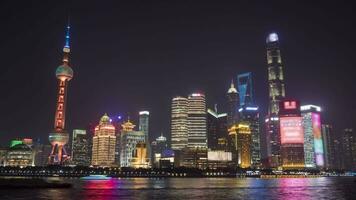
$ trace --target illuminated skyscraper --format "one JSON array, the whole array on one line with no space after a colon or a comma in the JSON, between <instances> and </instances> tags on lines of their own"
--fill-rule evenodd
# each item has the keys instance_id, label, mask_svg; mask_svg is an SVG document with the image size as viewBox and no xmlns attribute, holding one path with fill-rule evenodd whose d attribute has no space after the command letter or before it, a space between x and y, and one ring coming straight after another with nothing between
<instances>
[{"instance_id":1,"label":"illuminated skyscraper","mask_svg":"<svg viewBox=\"0 0 356 200\"><path fill-rule=\"evenodd\" d=\"M240 123L245 123L243 124L249 125L249 127L251 134L251 148L250 146L251 154L251 163L252 167L257 168L259 168L261 164L261 157L260 136L260 124L259 111L259 107L254 105L250 104L250 106L243 105L239 110L240 116Z\"/></svg>"},{"instance_id":2,"label":"illuminated skyscraper","mask_svg":"<svg viewBox=\"0 0 356 200\"><path fill-rule=\"evenodd\" d=\"M134 154L131 160L131 167L136 168L148 168L150 165L150 160L147 156L148 153L147 152L146 143L142 142L140 142L136 144L136 147L134 151Z\"/></svg>"},{"instance_id":3,"label":"illuminated skyscraper","mask_svg":"<svg viewBox=\"0 0 356 200\"><path fill-rule=\"evenodd\" d=\"M114 165L115 163L115 146L116 142L115 127L112 125L111 120L107 115L108 114L103 114L105 115L101 117L99 124L95 127L95 131L93 139L92 152L92 159L91 164L94 166L106 167L110 167Z\"/></svg>"},{"instance_id":4,"label":"illuminated skyscraper","mask_svg":"<svg viewBox=\"0 0 356 200\"><path fill-rule=\"evenodd\" d=\"M234 85L233 80L232 81L230 87L228 90L227 95L228 104L227 123L228 128L229 128L233 125L238 122L238 112L237 112L239 101L238 97L239 95Z\"/></svg>"},{"instance_id":5,"label":"illuminated skyscraper","mask_svg":"<svg viewBox=\"0 0 356 200\"><path fill-rule=\"evenodd\" d=\"M279 117L281 137L281 155L282 165L283 169L302 169L305 167L304 154L304 134L301 114L299 101L295 100L284 100L279 102Z\"/></svg>"},{"instance_id":6,"label":"illuminated skyscraper","mask_svg":"<svg viewBox=\"0 0 356 200\"><path fill-rule=\"evenodd\" d=\"M209 109L207 111L207 130L208 144L208 148L212 150L227 150L228 133L227 122L227 115L226 113L222 113L218 114L216 109L216 111Z\"/></svg>"},{"instance_id":7,"label":"illuminated skyscraper","mask_svg":"<svg viewBox=\"0 0 356 200\"><path fill-rule=\"evenodd\" d=\"M180 150L188 146L188 127L187 123L188 117L188 99L183 97L176 97L172 99L171 112L171 146L173 150Z\"/></svg>"},{"instance_id":8,"label":"illuminated skyscraper","mask_svg":"<svg viewBox=\"0 0 356 200\"><path fill-rule=\"evenodd\" d=\"M188 147L193 148L201 147L206 148L207 146L207 135L206 108L205 95L203 94L198 93L194 93L188 96L188 107L187 111L188 115Z\"/></svg>"},{"instance_id":9,"label":"illuminated skyscraper","mask_svg":"<svg viewBox=\"0 0 356 200\"><path fill-rule=\"evenodd\" d=\"M239 101L240 106L251 105L255 104L254 103L253 87L252 82L252 73L250 72L246 73L237 75L237 83L240 102Z\"/></svg>"},{"instance_id":10,"label":"illuminated skyscraper","mask_svg":"<svg viewBox=\"0 0 356 200\"><path fill-rule=\"evenodd\" d=\"M132 163L131 162L134 156L135 156L134 153L136 149L136 145L139 143L145 143L145 136L143 132L141 131L135 131L134 129L135 125L128 120L128 121L123 124L122 123L121 137L121 141L120 150L121 148L120 155L120 166L123 167L132 167ZM140 151L141 154L144 151ZM147 157L146 155L145 160Z\"/></svg>"},{"instance_id":11,"label":"illuminated skyscraper","mask_svg":"<svg viewBox=\"0 0 356 200\"><path fill-rule=\"evenodd\" d=\"M266 39L267 49L267 56L268 74L269 96L269 103L268 114L265 121L267 149L267 154L269 163L269 167L276 168L281 166L281 142L279 126L279 117L278 119L279 111L279 103L285 96L285 88L284 81L283 68L280 50L279 45L279 39L277 33L270 33Z\"/></svg>"},{"instance_id":12,"label":"illuminated skyscraper","mask_svg":"<svg viewBox=\"0 0 356 200\"><path fill-rule=\"evenodd\" d=\"M75 129L73 130L72 141L72 151L71 158L72 162L74 165L85 166L89 166L90 164L90 159L88 156L89 149L89 144L88 137L86 133L86 130Z\"/></svg>"},{"instance_id":13,"label":"illuminated skyscraper","mask_svg":"<svg viewBox=\"0 0 356 200\"><path fill-rule=\"evenodd\" d=\"M335 158L334 151L334 142L333 129L331 125L327 124L322 124L322 133L323 145L324 157L325 167L328 169L334 169Z\"/></svg>"},{"instance_id":14,"label":"illuminated skyscraper","mask_svg":"<svg viewBox=\"0 0 356 200\"><path fill-rule=\"evenodd\" d=\"M278 36L276 33L270 33L266 40L267 46L267 56L268 72L269 94L269 114L278 114L279 112L279 103L281 99L285 97L285 86L284 81L283 68L281 56L279 45L279 41Z\"/></svg>"},{"instance_id":15,"label":"illuminated skyscraper","mask_svg":"<svg viewBox=\"0 0 356 200\"><path fill-rule=\"evenodd\" d=\"M145 146L147 154L146 156L149 158L151 158L151 148L149 138L149 111L140 111L139 114L139 131L142 131L144 133L145 137Z\"/></svg>"},{"instance_id":16,"label":"illuminated skyscraper","mask_svg":"<svg viewBox=\"0 0 356 200\"><path fill-rule=\"evenodd\" d=\"M232 157L233 159L239 167L243 168L247 168L251 167L251 133L250 126L248 123L242 122L232 126L229 130L229 135L231 138L232 143L234 148L232 153Z\"/></svg>"},{"instance_id":17,"label":"illuminated skyscraper","mask_svg":"<svg viewBox=\"0 0 356 200\"><path fill-rule=\"evenodd\" d=\"M349 128L347 128L343 130L342 140L343 154L343 161L344 169L349 170L356 170L356 137L353 131L353 129Z\"/></svg>"},{"instance_id":18,"label":"illuminated skyscraper","mask_svg":"<svg viewBox=\"0 0 356 200\"><path fill-rule=\"evenodd\" d=\"M324 157L323 140L321 132L321 126L320 113L321 109L319 106L311 105L305 105L301 107L302 116L303 120L304 138L304 151L305 167L310 168L324 168Z\"/></svg>"},{"instance_id":19,"label":"illuminated skyscraper","mask_svg":"<svg viewBox=\"0 0 356 200\"><path fill-rule=\"evenodd\" d=\"M54 130L49 135L49 140L52 146L51 153L49 157L49 164L55 165L59 164L63 164L68 158L67 153L64 147L67 143L69 139L69 135L65 130L65 120L67 92L68 83L73 77L73 71L69 64L70 42L70 36L69 34L70 26L67 26L65 40L65 45L63 49L64 56L63 59L63 64L59 66L56 70L56 76L58 80L58 92L57 99L55 116L54 125Z\"/></svg>"}]
</instances>

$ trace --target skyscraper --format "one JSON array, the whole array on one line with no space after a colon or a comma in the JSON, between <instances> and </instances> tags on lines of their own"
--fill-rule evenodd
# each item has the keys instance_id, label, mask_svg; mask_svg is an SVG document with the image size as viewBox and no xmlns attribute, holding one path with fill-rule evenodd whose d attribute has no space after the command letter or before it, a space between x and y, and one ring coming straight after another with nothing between
<instances>
[{"instance_id":1,"label":"skyscraper","mask_svg":"<svg viewBox=\"0 0 356 200\"><path fill-rule=\"evenodd\" d=\"M323 140L321 132L321 122L320 115L321 109L319 106L311 105L305 105L301 107L302 116L303 120L304 140L304 150L305 166L308 168L324 168L324 157Z\"/></svg>"},{"instance_id":2,"label":"skyscraper","mask_svg":"<svg viewBox=\"0 0 356 200\"><path fill-rule=\"evenodd\" d=\"M304 160L304 134L303 130L302 119L300 111L300 105L299 101L293 99L287 100L287 99L279 102L279 117L281 137L281 153L282 165L283 169L302 169L305 167Z\"/></svg>"},{"instance_id":3,"label":"skyscraper","mask_svg":"<svg viewBox=\"0 0 356 200\"><path fill-rule=\"evenodd\" d=\"M335 164L334 166L335 160L334 162L335 157L334 153L333 130L332 126L328 124L322 124L322 130L323 146L324 156L325 168L330 169L334 169Z\"/></svg>"},{"instance_id":4,"label":"skyscraper","mask_svg":"<svg viewBox=\"0 0 356 200\"><path fill-rule=\"evenodd\" d=\"M146 156L149 158L151 158L151 148L149 136L149 111L140 111L139 114L139 131L142 131L144 133L145 137L145 146L147 154Z\"/></svg>"},{"instance_id":5,"label":"skyscraper","mask_svg":"<svg viewBox=\"0 0 356 200\"><path fill-rule=\"evenodd\" d=\"M128 121L122 124L121 138L121 142L120 149L121 149L120 156L120 166L123 167L132 167L132 160L135 155L134 154L136 150L136 145L139 143L145 143L145 134L141 131L135 131L134 129L135 125L128 120ZM145 150L144 151L140 151L141 154L143 152L147 150ZM145 160L147 157L146 155Z\"/></svg>"},{"instance_id":6,"label":"skyscraper","mask_svg":"<svg viewBox=\"0 0 356 200\"><path fill-rule=\"evenodd\" d=\"M72 141L72 152L71 156L72 162L74 165L85 166L89 166L90 164L90 159L88 156L89 148L88 150L89 144L88 137L86 131L86 130L75 129L73 130Z\"/></svg>"},{"instance_id":7,"label":"skyscraper","mask_svg":"<svg viewBox=\"0 0 356 200\"><path fill-rule=\"evenodd\" d=\"M344 169L349 170L356 170L356 138L354 134L353 129L349 128L347 128L343 130L342 140L343 154L343 159Z\"/></svg>"},{"instance_id":8,"label":"skyscraper","mask_svg":"<svg viewBox=\"0 0 356 200\"><path fill-rule=\"evenodd\" d=\"M95 131L93 139L92 152L92 162L91 162L93 166L108 167L112 167L115 163L115 146L116 142L115 127L111 124L111 120L106 113L101 117L99 124L95 127Z\"/></svg>"},{"instance_id":9,"label":"skyscraper","mask_svg":"<svg viewBox=\"0 0 356 200\"><path fill-rule=\"evenodd\" d=\"M266 42L268 73L269 99L269 103L268 114L265 121L267 149L267 153L269 165L269 167L276 168L281 166L281 161L280 157L281 153L281 140L280 136L279 123L279 117L278 119L279 111L279 103L285 96L285 86L284 81L283 68L281 56L279 45L279 39L277 33L270 33L267 38Z\"/></svg>"},{"instance_id":10,"label":"skyscraper","mask_svg":"<svg viewBox=\"0 0 356 200\"><path fill-rule=\"evenodd\" d=\"M171 146L173 150L180 150L188 146L188 127L187 123L188 117L188 99L183 97L178 97L172 98L171 113Z\"/></svg>"},{"instance_id":11,"label":"skyscraper","mask_svg":"<svg viewBox=\"0 0 356 200\"><path fill-rule=\"evenodd\" d=\"M251 154L251 163L252 167L256 168L260 167L261 163L261 151L260 132L260 128L259 107L252 104L250 104L250 106L243 105L239 110L240 118L240 122L242 122L247 125L249 125L249 127L251 134L251 148L250 146Z\"/></svg>"},{"instance_id":12,"label":"skyscraper","mask_svg":"<svg viewBox=\"0 0 356 200\"><path fill-rule=\"evenodd\" d=\"M67 153L64 147L67 143L69 139L69 136L65 129L65 117L66 109L67 91L68 83L73 77L73 69L69 66L70 40L70 36L69 34L70 26L67 26L65 40L65 45L63 49L64 56L63 57L63 64L59 66L56 70L56 76L58 80L58 92L57 97L55 117L54 124L54 130L49 135L49 142L51 143L52 147L51 153L49 157L49 164L55 165L59 164L60 165L64 163L68 158Z\"/></svg>"},{"instance_id":13,"label":"skyscraper","mask_svg":"<svg viewBox=\"0 0 356 200\"><path fill-rule=\"evenodd\" d=\"M240 106L249 105L253 105L254 103L254 98L252 80L252 73L250 72L246 72L248 73L240 74L237 77L237 83L239 96L240 100L239 102Z\"/></svg>"},{"instance_id":14,"label":"skyscraper","mask_svg":"<svg viewBox=\"0 0 356 200\"><path fill-rule=\"evenodd\" d=\"M251 167L251 132L249 123L241 122L229 128L229 137L231 137L232 144L233 146L232 153L232 157L233 161L235 161L238 166L242 168L247 168Z\"/></svg>"},{"instance_id":15,"label":"skyscraper","mask_svg":"<svg viewBox=\"0 0 356 200\"><path fill-rule=\"evenodd\" d=\"M232 81L230 87L228 90L227 95L228 112L227 115L227 125L229 129L232 125L233 125L238 122L238 111L237 113L238 105L238 101L239 103L238 97L239 95L234 85L233 80Z\"/></svg>"},{"instance_id":16,"label":"skyscraper","mask_svg":"<svg viewBox=\"0 0 356 200\"><path fill-rule=\"evenodd\" d=\"M227 115L226 113L222 113L218 114L217 111L214 111L208 108L207 113L207 130L208 144L208 148L212 150L226 150L227 148L228 135L227 120Z\"/></svg>"},{"instance_id":17,"label":"skyscraper","mask_svg":"<svg viewBox=\"0 0 356 200\"><path fill-rule=\"evenodd\" d=\"M198 93L194 93L188 96L188 107L187 111L188 115L187 121L188 119L188 147L193 148L201 147L206 148L207 146L207 139L206 112L206 108L205 95L203 94Z\"/></svg>"}]
</instances>

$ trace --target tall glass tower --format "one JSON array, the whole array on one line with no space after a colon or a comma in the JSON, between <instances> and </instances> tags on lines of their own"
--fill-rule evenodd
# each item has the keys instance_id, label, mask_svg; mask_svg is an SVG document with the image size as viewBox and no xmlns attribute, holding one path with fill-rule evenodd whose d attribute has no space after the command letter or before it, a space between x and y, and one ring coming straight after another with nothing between
<instances>
[{"instance_id":1,"label":"tall glass tower","mask_svg":"<svg viewBox=\"0 0 356 200\"><path fill-rule=\"evenodd\" d=\"M171 110L171 146L173 150L180 150L188 146L188 128L187 126L188 114L187 108L188 110L188 100L187 98L178 96L179 97L175 97L172 99Z\"/></svg>"},{"instance_id":2,"label":"tall glass tower","mask_svg":"<svg viewBox=\"0 0 356 200\"><path fill-rule=\"evenodd\" d=\"M144 133L145 137L146 150L148 155L146 156L150 158L151 158L151 151L149 137L149 111L140 111L139 114L139 131L142 131Z\"/></svg>"},{"instance_id":3,"label":"tall glass tower","mask_svg":"<svg viewBox=\"0 0 356 200\"><path fill-rule=\"evenodd\" d=\"M248 73L240 74L237 77L237 85L239 94L240 102L240 106L249 105L255 104L254 103L253 91L252 78L252 73L250 72L246 72Z\"/></svg>"},{"instance_id":4,"label":"tall glass tower","mask_svg":"<svg viewBox=\"0 0 356 200\"><path fill-rule=\"evenodd\" d=\"M276 33L273 33L269 34L266 40L267 46L267 55L268 73L269 95L269 114L274 114L278 115L279 109L279 101L283 98L285 97L285 86L284 82L283 69L281 55L279 45L279 41L278 36Z\"/></svg>"},{"instance_id":5,"label":"tall glass tower","mask_svg":"<svg viewBox=\"0 0 356 200\"><path fill-rule=\"evenodd\" d=\"M207 121L205 95L203 94L198 93L194 93L188 96L188 110L187 108L188 113L188 147L194 148L199 147L207 148Z\"/></svg>"},{"instance_id":6,"label":"tall glass tower","mask_svg":"<svg viewBox=\"0 0 356 200\"><path fill-rule=\"evenodd\" d=\"M70 40L70 26L67 26L66 30L65 43L63 50L64 55L62 60L63 64L57 67L56 72L56 76L58 80L58 87L56 107L54 124L54 128L53 132L49 133L49 141L52 145L52 149L47 162L51 165L62 165L69 158L66 151L64 147L68 142L69 138L69 135L65 129L65 118L66 108L67 90L69 81L73 78L73 69L69 66Z\"/></svg>"},{"instance_id":7,"label":"tall glass tower","mask_svg":"<svg viewBox=\"0 0 356 200\"><path fill-rule=\"evenodd\" d=\"M279 39L277 33L270 33L267 37L266 42L268 73L269 102L268 115L265 120L266 124L266 132L267 150L267 154L269 166L267 167L277 168L281 166L281 142L279 126L279 103L285 96L285 88L282 62L279 45Z\"/></svg>"},{"instance_id":8,"label":"tall glass tower","mask_svg":"<svg viewBox=\"0 0 356 200\"><path fill-rule=\"evenodd\" d=\"M233 80L232 79L230 87L228 90L227 94L227 98L228 102L227 101L228 107L227 120L227 124L228 128L231 128L234 124L238 122L238 111L237 113L239 101L238 98L239 95L236 88L235 87Z\"/></svg>"}]
</instances>

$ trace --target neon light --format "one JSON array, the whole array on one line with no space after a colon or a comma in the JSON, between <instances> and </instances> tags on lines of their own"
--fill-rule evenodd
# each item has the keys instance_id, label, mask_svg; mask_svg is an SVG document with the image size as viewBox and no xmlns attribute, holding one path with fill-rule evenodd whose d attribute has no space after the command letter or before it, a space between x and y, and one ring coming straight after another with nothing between
<instances>
[{"instance_id":1,"label":"neon light","mask_svg":"<svg viewBox=\"0 0 356 200\"><path fill-rule=\"evenodd\" d=\"M194 93L190 96L194 97L203 96L202 94L198 93Z\"/></svg>"},{"instance_id":2,"label":"neon light","mask_svg":"<svg viewBox=\"0 0 356 200\"><path fill-rule=\"evenodd\" d=\"M304 134L302 124L302 117L281 117L280 120L281 141L282 144L303 144L304 142Z\"/></svg>"},{"instance_id":3,"label":"neon light","mask_svg":"<svg viewBox=\"0 0 356 200\"><path fill-rule=\"evenodd\" d=\"M246 110L250 110L254 111L258 110L258 107L246 107Z\"/></svg>"},{"instance_id":4,"label":"neon light","mask_svg":"<svg viewBox=\"0 0 356 200\"><path fill-rule=\"evenodd\" d=\"M243 108L239 108L238 111L241 112L243 111Z\"/></svg>"},{"instance_id":5,"label":"neon light","mask_svg":"<svg viewBox=\"0 0 356 200\"><path fill-rule=\"evenodd\" d=\"M284 103L284 108L287 109L296 109L296 102L294 101L287 101L285 102Z\"/></svg>"},{"instance_id":6,"label":"neon light","mask_svg":"<svg viewBox=\"0 0 356 200\"><path fill-rule=\"evenodd\" d=\"M149 111L141 111L140 110L139 115L149 115Z\"/></svg>"},{"instance_id":7,"label":"neon light","mask_svg":"<svg viewBox=\"0 0 356 200\"><path fill-rule=\"evenodd\" d=\"M321 112L321 107L314 105L304 105L300 107L301 111L306 111L310 110L314 108L317 112Z\"/></svg>"}]
</instances>

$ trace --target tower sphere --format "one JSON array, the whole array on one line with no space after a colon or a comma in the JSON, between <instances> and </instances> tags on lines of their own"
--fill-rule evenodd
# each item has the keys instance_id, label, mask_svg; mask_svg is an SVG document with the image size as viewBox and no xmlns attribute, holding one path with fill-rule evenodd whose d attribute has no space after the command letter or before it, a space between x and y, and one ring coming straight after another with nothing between
<instances>
[{"instance_id":1,"label":"tower sphere","mask_svg":"<svg viewBox=\"0 0 356 200\"><path fill-rule=\"evenodd\" d=\"M267 43L274 42L278 41L279 40L278 37L277 33L273 33L275 32L271 33L270 33L267 38L266 41Z\"/></svg>"},{"instance_id":2,"label":"tower sphere","mask_svg":"<svg viewBox=\"0 0 356 200\"><path fill-rule=\"evenodd\" d=\"M72 79L73 77L73 72L72 68L67 65L60 65L56 70L56 77L59 79L67 79L68 81Z\"/></svg>"},{"instance_id":3,"label":"tower sphere","mask_svg":"<svg viewBox=\"0 0 356 200\"><path fill-rule=\"evenodd\" d=\"M64 145L68 143L69 137L68 133L62 132L64 133L53 132L55 133L50 133L49 136L49 141L52 145L53 146L57 144L58 145Z\"/></svg>"}]
</instances>

